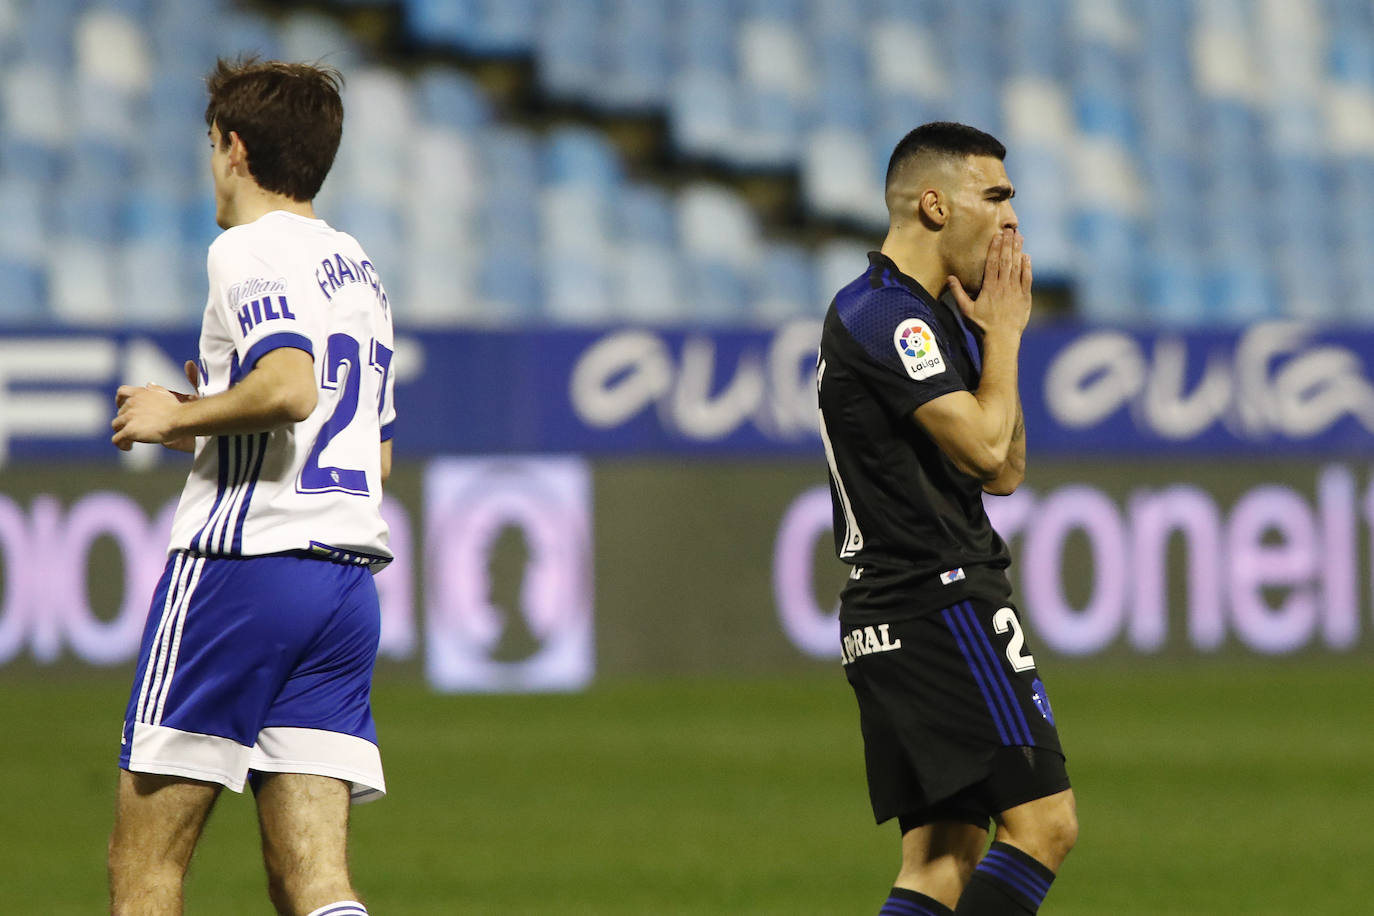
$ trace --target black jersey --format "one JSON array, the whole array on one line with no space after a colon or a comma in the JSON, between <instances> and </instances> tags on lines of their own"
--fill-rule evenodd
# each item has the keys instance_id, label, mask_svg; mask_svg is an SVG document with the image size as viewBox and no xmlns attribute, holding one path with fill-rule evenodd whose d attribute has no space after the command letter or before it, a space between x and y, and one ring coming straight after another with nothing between
<instances>
[{"instance_id":1,"label":"black jersey","mask_svg":"<svg viewBox=\"0 0 1374 916\"><path fill-rule=\"evenodd\" d=\"M975 582L1005 589L1009 551L991 526L983 506L981 481L958 470L913 418L914 410L928 401L959 390L976 390L981 372L981 342L975 328L953 307L937 300L881 253L871 252L869 270L837 293L824 320L818 364L818 382L823 438L830 467L835 543L839 557L854 566L842 602L847 610L864 608L891 613L895 601L916 612L947 606Z\"/></svg>"}]
</instances>

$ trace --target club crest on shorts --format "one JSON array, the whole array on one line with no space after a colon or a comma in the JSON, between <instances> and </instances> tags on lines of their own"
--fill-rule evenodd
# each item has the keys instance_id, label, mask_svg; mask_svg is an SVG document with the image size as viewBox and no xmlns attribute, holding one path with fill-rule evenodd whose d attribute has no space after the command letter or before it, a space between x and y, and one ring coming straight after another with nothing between
<instances>
[{"instance_id":1,"label":"club crest on shorts","mask_svg":"<svg viewBox=\"0 0 1374 916\"><path fill-rule=\"evenodd\" d=\"M909 376L914 380L921 380L945 371L946 365L933 333L927 323L917 318L908 318L899 323L894 332L894 343L900 359Z\"/></svg>"},{"instance_id":2,"label":"club crest on shorts","mask_svg":"<svg viewBox=\"0 0 1374 916\"><path fill-rule=\"evenodd\" d=\"M1032 699L1036 707L1044 719L1052 726L1056 724L1053 712L1044 683L1038 676L1032 683Z\"/></svg>"}]
</instances>

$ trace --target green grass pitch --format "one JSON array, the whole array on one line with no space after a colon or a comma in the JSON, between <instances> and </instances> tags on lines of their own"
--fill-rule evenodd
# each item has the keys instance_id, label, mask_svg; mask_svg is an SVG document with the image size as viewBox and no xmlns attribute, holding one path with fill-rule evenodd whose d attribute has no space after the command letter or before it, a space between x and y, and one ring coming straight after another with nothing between
<instances>
[{"instance_id":1,"label":"green grass pitch","mask_svg":"<svg viewBox=\"0 0 1374 916\"><path fill-rule=\"evenodd\" d=\"M896 828L874 826L867 812L853 700L839 671L775 679L614 682L575 696L439 697L416 684L383 677L375 696L391 795L355 811L353 854L356 879L376 916L557 913L590 916L876 913L897 866ZM1367 913L1374 895L1374 839L1364 827L1374 816L1374 676L1364 659L1338 662L1231 662L1045 666L1080 802L1081 841L1041 912L1062 915ZM113 762L126 686L124 675L57 680L6 675L0 690L6 745L0 757L0 839L0 911L17 916L72 916L103 911L104 847L112 810ZM249 799L224 794L191 871L187 912L193 916L268 913Z\"/></svg>"}]
</instances>

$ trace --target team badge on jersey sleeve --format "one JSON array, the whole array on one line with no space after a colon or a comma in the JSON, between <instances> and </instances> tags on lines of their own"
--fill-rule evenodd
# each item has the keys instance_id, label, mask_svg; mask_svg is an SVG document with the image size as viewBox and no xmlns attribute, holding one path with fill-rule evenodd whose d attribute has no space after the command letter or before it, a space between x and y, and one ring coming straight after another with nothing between
<instances>
[{"instance_id":1,"label":"team badge on jersey sleeve","mask_svg":"<svg viewBox=\"0 0 1374 916\"><path fill-rule=\"evenodd\" d=\"M914 380L922 380L945 371L946 365L933 333L927 323L917 318L908 318L899 323L894 332L894 343L899 357L909 376Z\"/></svg>"}]
</instances>

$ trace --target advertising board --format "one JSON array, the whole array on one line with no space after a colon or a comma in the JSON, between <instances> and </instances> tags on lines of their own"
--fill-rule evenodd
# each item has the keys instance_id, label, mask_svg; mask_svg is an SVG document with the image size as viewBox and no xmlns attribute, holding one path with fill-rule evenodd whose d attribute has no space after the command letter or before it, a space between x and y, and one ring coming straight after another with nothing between
<instances>
[{"instance_id":1,"label":"advertising board","mask_svg":"<svg viewBox=\"0 0 1374 916\"><path fill-rule=\"evenodd\" d=\"M601 675L771 672L839 663L836 598L846 570L832 555L829 499L820 462L617 460L545 455L449 458L398 465L384 505L398 559L376 578L383 610L382 661L422 673L436 689L460 691L573 690ZM1350 653L1370 643L1374 488L1369 465L1344 462L1048 461L1033 463L1027 484L1010 497L988 497L990 515L1013 549L1012 577L1032 647L1049 656L1144 658ZM132 665L154 581L160 572L180 472L129 472L106 466L60 465L7 469L0 495L0 670Z\"/></svg>"}]
</instances>

